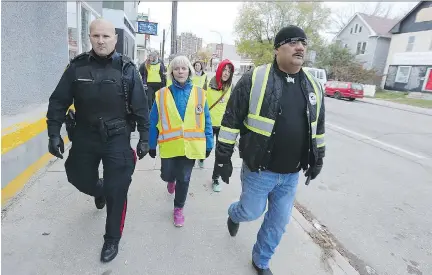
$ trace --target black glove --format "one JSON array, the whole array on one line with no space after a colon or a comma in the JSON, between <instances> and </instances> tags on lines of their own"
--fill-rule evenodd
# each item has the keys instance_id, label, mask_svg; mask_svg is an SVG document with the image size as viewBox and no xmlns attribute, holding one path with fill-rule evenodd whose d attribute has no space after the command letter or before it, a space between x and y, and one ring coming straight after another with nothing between
<instances>
[{"instance_id":1,"label":"black glove","mask_svg":"<svg viewBox=\"0 0 432 275\"><path fill-rule=\"evenodd\" d=\"M212 150L208 150L207 152L206 150L206 157L207 159L210 155Z\"/></svg>"},{"instance_id":2,"label":"black glove","mask_svg":"<svg viewBox=\"0 0 432 275\"><path fill-rule=\"evenodd\" d=\"M323 159L318 159L315 165L310 167L309 168L305 173L305 176L308 177L310 176L312 181L314 179L320 174L323 164Z\"/></svg>"},{"instance_id":3,"label":"black glove","mask_svg":"<svg viewBox=\"0 0 432 275\"><path fill-rule=\"evenodd\" d=\"M49 142L48 147L49 153L58 158L63 159L64 147L64 143L61 137L59 136L54 136L49 138Z\"/></svg>"},{"instance_id":4,"label":"black glove","mask_svg":"<svg viewBox=\"0 0 432 275\"><path fill-rule=\"evenodd\" d=\"M139 141L137 145L137 155L140 161L149 151L149 145L147 141L139 140Z\"/></svg>"},{"instance_id":5,"label":"black glove","mask_svg":"<svg viewBox=\"0 0 432 275\"><path fill-rule=\"evenodd\" d=\"M151 158L155 158L156 156L156 149L150 149L149 152L149 154Z\"/></svg>"},{"instance_id":6,"label":"black glove","mask_svg":"<svg viewBox=\"0 0 432 275\"><path fill-rule=\"evenodd\" d=\"M229 178L231 177L233 170L233 168L231 160L227 161L229 162L223 164L221 163L216 162L216 167L217 171L216 171L221 177L222 181L223 181L228 184L229 184Z\"/></svg>"}]
</instances>

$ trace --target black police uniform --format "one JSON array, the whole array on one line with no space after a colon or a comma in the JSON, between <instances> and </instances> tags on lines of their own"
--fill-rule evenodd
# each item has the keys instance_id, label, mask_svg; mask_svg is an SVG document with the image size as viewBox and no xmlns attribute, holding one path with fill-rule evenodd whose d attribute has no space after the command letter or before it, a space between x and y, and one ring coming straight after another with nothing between
<instances>
[{"instance_id":1,"label":"black police uniform","mask_svg":"<svg viewBox=\"0 0 432 275\"><path fill-rule=\"evenodd\" d=\"M76 125L74 130L72 146L65 164L68 181L82 192L95 197L105 197L107 206L106 232L104 236L105 244L109 241L117 245L122 233L127 206L127 194L135 166L134 153L130 144L130 135L136 126L130 120L136 121L138 131L140 135L140 142L148 142L148 130L149 126L147 98L139 75L133 63L128 59L115 52L106 58L101 58L92 51L80 55L71 61L50 98L47 116L48 132L50 140L60 136L60 131L67 110L73 103L76 111ZM99 179L98 170L101 159L104 167L103 184L97 184ZM117 253L117 246L114 257Z\"/></svg>"}]
</instances>

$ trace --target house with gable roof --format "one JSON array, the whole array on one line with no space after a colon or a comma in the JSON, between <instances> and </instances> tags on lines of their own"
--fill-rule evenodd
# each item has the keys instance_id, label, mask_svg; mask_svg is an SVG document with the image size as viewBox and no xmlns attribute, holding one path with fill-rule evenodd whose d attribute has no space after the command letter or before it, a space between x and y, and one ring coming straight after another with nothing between
<instances>
[{"instance_id":1,"label":"house with gable roof","mask_svg":"<svg viewBox=\"0 0 432 275\"><path fill-rule=\"evenodd\" d=\"M355 55L356 60L363 64L364 69L374 69L378 75L382 75L385 66L391 39L390 29L397 23L397 20L375 16L367 15L363 13L356 13L334 38L334 41L343 47L349 49L350 52Z\"/></svg>"}]
</instances>

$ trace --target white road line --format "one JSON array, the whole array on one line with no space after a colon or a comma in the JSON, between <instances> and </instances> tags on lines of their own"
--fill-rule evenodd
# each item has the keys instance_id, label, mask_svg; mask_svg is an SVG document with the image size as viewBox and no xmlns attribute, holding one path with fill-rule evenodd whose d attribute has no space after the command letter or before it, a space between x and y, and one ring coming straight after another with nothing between
<instances>
[{"instance_id":1,"label":"white road line","mask_svg":"<svg viewBox=\"0 0 432 275\"><path fill-rule=\"evenodd\" d=\"M335 128L343 131L355 136L357 136L365 140L371 141L376 143L382 146L390 148L408 155L413 156L420 159L426 159L426 157L406 150L396 146L386 143L370 137L353 131L336 125L330 123L326 123L327 126L330 126L330 128Z\"/></svg>"}]
</instances>

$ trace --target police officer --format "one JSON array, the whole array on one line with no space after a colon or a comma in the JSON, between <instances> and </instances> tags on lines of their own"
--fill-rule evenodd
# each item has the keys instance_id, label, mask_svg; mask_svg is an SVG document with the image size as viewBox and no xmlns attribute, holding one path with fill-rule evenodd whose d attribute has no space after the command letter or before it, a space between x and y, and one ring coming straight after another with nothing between
<instances>
[{"instance_id":1,"label":"police officer","mask_svg":"<svg viewBox=\"0 0 432 275\"><path fill-rule=\"evenodd\" d=\"M118 245L122 234L127 206L127 194L135 166L134 153L130 144L130 134L136 126L130 121L135 120L140 137L137 147L137 154L140 160L147 154L149 149L148 142L148 109L147 100L141 79L134 64L126 57L116 52L115 48L117 37L114 26L108 21L101 19L95 19L90 26L90 41L93 47L90 52L79 55L70 62L49 100L47 118L49 141L49 152L59 158L63 158L64 144L60 135L60 131L67 110L73 102L76 110L76 124L74 129L72 146L65 164L68 181L74 185L78 190L95 198L96 208L101 209L107 204L107 215L103 247L101 253L101 262L108 262L115 258L118 252ZM99 181L98 170L101 159L104 167L104 179Z\"/></svg>"}]
</instances>

